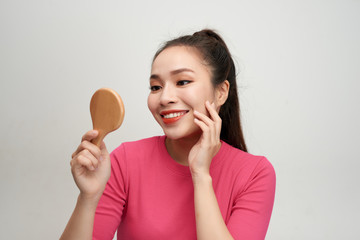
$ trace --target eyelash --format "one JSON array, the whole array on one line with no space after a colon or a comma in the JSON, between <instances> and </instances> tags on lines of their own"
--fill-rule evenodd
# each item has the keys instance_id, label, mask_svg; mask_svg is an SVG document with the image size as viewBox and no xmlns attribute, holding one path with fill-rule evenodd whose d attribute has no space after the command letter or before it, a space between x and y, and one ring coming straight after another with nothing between
<instances>
[{"instance_id":1,"label":"eyelash","mask_svg":"<svg viewBox=\"0 0 360 240\"><path fill-rule=\"evenodd\" d=\"M177 82L177 85L183 86L188 84L192 82L189 80L181 80Z\"/></svg>"},{"instance_id":2,"label":"eyelash","mask_svg":"<svg viewBox=\"0 0 360 240\"><path fill-rule=\"evenodd\" d=\"M154 85L156 86L151 86L148 88L152 91L156 91L160 89L162 87L158 86Z\"/></svg>"},{"instance_id":3,"label":"eyelash","mask_svg":"<svg viewBox=\"0 0 360 240\"><path fill-rule=\"evenodd\" d=\"M187 85L188 84L192 82L193 81L187 80L181 80L177 82L176 85L181 86ZM155 85L154 86L150 86L149 89L154 92L160 90L161 86Z\"/></svg>"}]
</instances>

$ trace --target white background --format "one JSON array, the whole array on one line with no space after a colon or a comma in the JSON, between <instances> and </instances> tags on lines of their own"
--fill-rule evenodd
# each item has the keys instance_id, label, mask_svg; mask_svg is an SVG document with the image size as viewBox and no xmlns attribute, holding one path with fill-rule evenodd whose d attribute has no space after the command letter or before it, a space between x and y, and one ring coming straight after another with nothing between
<instances>
[{"instance_id":1,"label":"white background","mask_svg":"<svg viewBox=\"0 0 360 240\"><path fill-rule=\"evenodd\" d=\"M0 239L57 239L61 234L73 210L78 192L71 175L69 161L84 132L92 128L89 110L90 99L95 90L102 87L114 88L122 97L126 108L126 117L121 128L106 138L108 149L112 150L124 141L129 141L162 134L147 108L148 81L152 56L163 41L207 27L215 29L223 36L235 58L239 73L239 88L243 125L250 153L267 157L274 165L277 175L277 186L275 204L267 236L267 240L282 239L360 239L359 226L359 140L360 35L360 0L302 0L297 1L277 0L170 1L162 0L146 1L42 0L0 0L0 195Z\"/></svg>"}]
</instances>

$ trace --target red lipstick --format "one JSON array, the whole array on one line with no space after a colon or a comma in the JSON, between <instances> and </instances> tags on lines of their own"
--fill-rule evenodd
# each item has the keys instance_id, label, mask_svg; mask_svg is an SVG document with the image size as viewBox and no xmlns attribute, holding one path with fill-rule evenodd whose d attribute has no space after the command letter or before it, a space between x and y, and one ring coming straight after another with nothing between
<instances>
[{"instance_id":1,"label":"red lipstick","mask_svg":"<svg viewBox=\"0 0 360 240\"><path fill-rule=\"evenodd\" d=\"M160 113L162 119L165 124L169 124L173 123L177 121L185 115L188 111L186 110L175 110L176 109L172 110L162 111Z\"/></svg>"}]
</instances>

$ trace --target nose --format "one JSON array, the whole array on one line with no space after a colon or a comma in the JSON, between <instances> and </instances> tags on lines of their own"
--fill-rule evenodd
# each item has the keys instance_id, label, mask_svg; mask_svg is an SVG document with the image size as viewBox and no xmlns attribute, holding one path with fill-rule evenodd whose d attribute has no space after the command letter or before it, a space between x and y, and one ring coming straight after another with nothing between
<instances>
[{"instance_id":1,"label":"nose","mask_svg":"<svg viewBox=\"0 0 360 240\"><path fill-rule=\"evenodd\" d=\"M175 89L170 85L165 85L162 90L161 93L160 100L160 104L165 106L165 105L169 104L176 103L177 100L176 95L176 89Z\"/></svg>"}]
</instances>

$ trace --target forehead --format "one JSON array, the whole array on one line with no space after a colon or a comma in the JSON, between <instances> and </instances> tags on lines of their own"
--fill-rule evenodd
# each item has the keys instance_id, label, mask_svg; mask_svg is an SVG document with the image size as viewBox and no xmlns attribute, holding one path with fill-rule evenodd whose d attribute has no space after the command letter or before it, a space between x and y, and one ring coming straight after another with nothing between
<instances>
[{"instance_id":1,"label":"forehead","mask_svg":"<svg viewBox=\"0 0 360 240\"><path fill-rule=\"evenodd\" d=\"M152 65L152 73L160 74L176 70L176 69L187 68L193 70L195 73L204 71L209 72L206 64L200 52L196 49L192 47L184 46L174 46L165 49L156 57Z\"/></svg>"}]
</instances>

